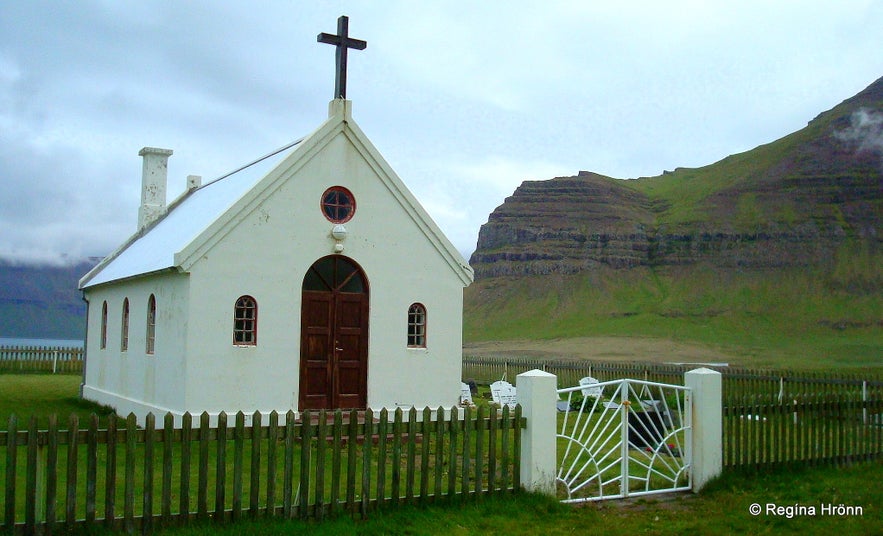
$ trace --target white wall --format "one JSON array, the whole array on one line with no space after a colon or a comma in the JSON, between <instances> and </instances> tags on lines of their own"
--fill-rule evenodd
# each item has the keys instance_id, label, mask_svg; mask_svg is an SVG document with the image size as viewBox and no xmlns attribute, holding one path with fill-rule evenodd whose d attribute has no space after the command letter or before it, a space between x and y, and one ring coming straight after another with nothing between
<instances>
[{"instance_id":1,"label":"white wall","mask_svg":"<svg viewBox=\"0 0 883 536\"><path fill-rule=\"evenodd\" d=\"M87 356L83 394L86 399L114 407L118 414L125 415L133 411L142 420L144 414L157 408L179 408L183 402L185 367L182 357L187 326L188 292L188 277L183 274L168 273L127 282L100 286L88 290L86 295L89 302ZM146 324L148 299L151 294L155 295L157 311L154 354L150 355L146 353ZM121 352L122 303L127 296L129 303L129 326L128 349ZM107 330L107 346L100 348L102 304L105 300L108 305Z\"/></svg>"},{"instance_id":2,"label":"white wall","mask_svg":"<svg viewBox=\"0 0 883 536\"><path fill-rule=\"evenodd\" d=\"M222 231L224 237L191 268L192 316L187 348L190 355L186 406L191 411L206 409L260 411L297 409L300 348L300 309L302 281L308 267L320 258L333 253L332 225L320 210L320 197L329 186L342 185L352 192L358 205L353 219L345 224L348 232L342 253L362 266L369 284L369 343L368 404L372 407L456 405L459 393L462 337L462 282L378 177L375 169L346 141L344 134L338 134L327 147L291 176L291 170L283 170L271 195L249 211L238 215L233 226ZM250 349L232 346L232 317L235 300L248 293L258 302L258 345ZM417 301L427 306L428 346L425 350L407 349L407 307Z\"/></svg>"}]
</instances>

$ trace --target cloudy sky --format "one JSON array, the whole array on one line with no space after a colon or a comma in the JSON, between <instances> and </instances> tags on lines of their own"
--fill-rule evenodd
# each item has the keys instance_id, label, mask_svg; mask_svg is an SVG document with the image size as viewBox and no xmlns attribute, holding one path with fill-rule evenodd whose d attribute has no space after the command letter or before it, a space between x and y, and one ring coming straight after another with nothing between
<instances>
[{"instance_id":1,"label":"cloudy sky","mask_svg":"<svg viewBox=\"0 0 883 536\"><path fill-rule=\"evenodd\" d=\"M0 258L44 261L106 255L135 230L140 192L141 146L171 147L169 197L182 192L187 174L199 174L206 182L312 131L325 119L334 84L334 47L315 42L318 32L335 32L338 15L350 16L350 35L368 42L367 50L350 53L348 93L358 123L460 251L468 257L489 213L524 180L546 179L589 170L620 178L656 175L678 166L702 166L784 136L883 76L883 2L873 0L789 1L446 1L117 1L46 2L30 0L7 2L0 11Z\"/></svg>"}]
</instances>

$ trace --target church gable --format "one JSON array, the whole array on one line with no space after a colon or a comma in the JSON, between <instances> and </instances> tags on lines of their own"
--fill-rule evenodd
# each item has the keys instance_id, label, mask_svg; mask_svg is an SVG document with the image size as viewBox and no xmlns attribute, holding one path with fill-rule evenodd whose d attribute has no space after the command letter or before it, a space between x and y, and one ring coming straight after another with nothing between
<instances>
[{"instance_id":1,"label":"church gable","mask_svg":"<svg viewBox=\"0 0 883 536\"><path fill-rule=\"evenodd\" d=\"M199 236L174 256L175 265L186 272L236 226L249 218L274 217L268 210L271 196L288 195L287 205L277 210L281 218L291 218L295 226L289 232L310 237L321 236L333 247L330 222L319 217L322 194L330 187L337 186L351 189L356 199L366 196L358 204L378 196L388 196L381 202L388 203L392 199L406 219L397 224L414 226L419 229L422 240L432 244L435 251L466 286L472 282L472 270L375 148L352 120L349 101L337 100L330 104L331 117L325 124L301 142L295 151L279 164ZM372 232L377 235L396 234L392 224ZM382 211L375 215L385 221L390 212ZM289 235L288 239L301 243L301 237ZM373 201L361 208L367 213L372 207Z\"/></svg>"}]
</instances>

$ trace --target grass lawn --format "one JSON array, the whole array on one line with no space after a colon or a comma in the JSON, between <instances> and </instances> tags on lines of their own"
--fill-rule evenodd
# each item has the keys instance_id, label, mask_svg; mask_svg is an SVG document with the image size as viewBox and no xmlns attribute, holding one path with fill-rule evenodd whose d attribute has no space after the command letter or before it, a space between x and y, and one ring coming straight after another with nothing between
<instances>
[{"instance_id":1,"label":"grass lawn","mask_svg":"<svg viewBox=\"0 0 883 536\"><path fill-rule=\"evenodd\" d=\"M9 415L15 414L18 419L18 428L22 430L27 428L31 415L37 416L39 427L45 430L50 414L58 414L59 425L62 429L66 429L67 420L71 414L76 414L82 423L86 423L91 413L95 413L102 417L110 414L112 410L80 399L78 395L81 376L61 374L54 375L44 374L0 374L0 429L7 429Z\"/></svg>"},{"instance_id":2,"label":"grass lawn","mask_svg":"<svg viewBox=\"0 0 883 536\"><path fill-rule=\"evenodd\" d=\"M883 463L869 462L842 468L829 467L756 473L731 473L713 482L698 496L690 493L635 500L595 503L579 506L568 506L547 498L528 494L451 502L427 507L408 506L374 513L366 520L344 517L322 522L266 520L245 522L230 526L213 525L166 529L159 534L171 536L203 535L298 534L325 535L349 534L370 535L403 534L411 535L576 534L598 533L607 535L664 534L876 534L883 525L883 492L877 483L883 478ZM815 507L815 515L776 515L765 513L768 504L784 507ZM861 515L824 515L820 509L825 504L862 507ZM761 515L752 515L748 508L755 503L761 504Z\"/></svg>"},{"instance_id":3,"label":"grass lawn","mask_svg":"<svg viewBox=\"0 0 883 536\"><path fill-rule=\"evenodd\" d=\"M723 273L701 268L684 269L680 273L673 268L665 270L636 269L623 274L616 272L555 277L495 278L476 282L467 289L464 310L464 339L469 355L482 355L480 345L497 344L497 352L483 355L527 355L533 357L553 357L557 354L592 360L633 361L723 361L733 366L850 371L883 370L883 301L877 291L859 295L843 291L832 291L818 278L794 271L771 274Z\"/></svg>"}]
</instances>

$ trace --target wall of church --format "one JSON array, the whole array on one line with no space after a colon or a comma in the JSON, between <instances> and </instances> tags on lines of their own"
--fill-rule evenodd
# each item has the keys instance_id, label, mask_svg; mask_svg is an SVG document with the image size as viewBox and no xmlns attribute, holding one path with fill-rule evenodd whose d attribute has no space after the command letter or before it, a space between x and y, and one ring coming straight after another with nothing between
<instances>
[{"instance_id":1,"label":"wall of church","mask_svg":"<svg viewBox=\"0 0 883 536\"><path fill-rule=\"evenodd\" d=\"M415 201L409 193L392 190L378 179L381 164L369 148L342 144L330 146L328 154L329 164L343 159L346 163L346 180L332 176L325 179L330 183L337 181L351 190L359 202L355 216L346 226L349 232L343 253L350 256L362 266L371 282L370 357L368 384L369 405L373 407L451 407L458 402L462 362L462 307L463 283L436 247L421 229L423 222L401 204ZM409 306L414 302L424 304L427 312L427 344L425 349L407 348L407 314Z\"/></svg>"},{"instance_id":2,"label":"wall of church","mask_svg":"<svg viewBox=\"0 0 883 536\"><path fill-rule=\"evenodd\" d=\"M373 352L368 381L369 404L373 407L449 407L457 405L462 367L462 284L449 278L430 278L419 275L418 270L404 270L397 278L381 275L375 278L373 288L372 316L371 347L381 350ZM407 348L407 312L410 305L416 302L423 304L426 308L427 333L426 348ZM369 273L374 262L366 262Z\"/></svg>"},{"instance_id":3,"label":"wall of church","mask_svg":"<svg viewBox=\"0 0 883 536\"><path fill-rule=\"evenodd\" d=\"M290 274L279 275L284 267L270 269L265 256L252 251L248 244L234 241L212 249L207 257L195 265L192 271L192 317L188 345L189 349L186 406L190 412L207 410L213 414L222 411L232 414L240 410L248 414L258 411L265 413L275 410L282 412L295 408L299 361L295 335L299 328L293 310ZM235 303L240 296L250 296L257 302L257 339L255 345L237 345L233 338Z\"/></svg>"},{"instance_id":4,"label":"wall of church","mask_svg":"<svg viewBox=\"0 0 883 536\"><path fill-rule=\"evenodd\" d=\"M83 389L83 398L114 407L120 416L135 412L140 424L147 412L153 412L160 423L166 411L174 410L183 406L185 367L184 357L187 326L188 279L186 275L168 273L144 277L126 282L99 286L88 290L86 296L89 302L88 317L87 355ZM156 320L153 354L147 352L147 328L148 302L150 295L154 295L156 304ZM123 349L123 303L126 298L129 304L128 333L127 349ZM108 305L106 343L102 349L102 306L105 301Z\"/></svg>"},{"instance_id":5,"label":"wall of church","mask_svg":"<svg viewBox=\"0 0 883 536\"><path fill-rule=\"evenodd\" d=\"M323 216L320 206L321 193L335 184L349 189L356 199L356 214L345 226L348 233L341 253L362 266L369 283L369 337L368 406L375 407L455 405L458 401L461 371L462 315L463 283L432 243L428 242L411 213L403 208L395 192L378 177L379 167L368 150L356 150L341 132L313 157L298 161L299 168L277 170L273 186L261 194L253 194L252 205L219 230L213 244L191 268L189 349L186 406L188 410L263 411L297 409L299 390L301 290L305 271L318 259L334 252L335 241L330 234L333 224ZM250 295L258 302L258 345L245 348L232 343L234 304L239 296ZM415 301L427 306L428 340L427 349L407 348L407 310Z\"/></svg>"}]
</instances>

